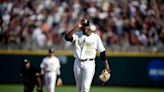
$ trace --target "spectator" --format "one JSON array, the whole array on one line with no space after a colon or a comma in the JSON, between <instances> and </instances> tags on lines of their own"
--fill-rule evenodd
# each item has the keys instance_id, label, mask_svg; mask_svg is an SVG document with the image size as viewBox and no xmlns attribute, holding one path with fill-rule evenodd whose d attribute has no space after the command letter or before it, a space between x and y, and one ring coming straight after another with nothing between
<instances>
[{"instance_id":1,"label":"spectator","mask_svg":"<svg viewBox=\"0 0 164 92\"><path fill-rule=\"evenodd\" d=\"M90 19L93 24L97 26L97 33L102 37L104 45L110 48L111 45L117 45L122 43L122 40L126 40L130 47L136 46L140 46L146 48L151 47L151 46L155 47L160 51L164 44L163 38L164 20L164 4L162 0L130 0L126 1L116 0L73 0L37 0L33 1L29 0L3 0L0 4L0 36L1 34L0 40L1 40L0 44L1 48L5 48L7 49L11 48L24 49L43 49L47 47L55 47L58 49L63 49L68 48L69 50L69 46L63 39L63 35L67 29L72 27L75 21L81 18L85 17ZM41 31L39 35L34 35L34 30L36 30L35 26L39 26L37 25L42 25L39 27ZM37 47L31 47L33 43L38 43ZM120 50L121 50L123 46L119 46ZM137 47L135 51L139 51ZM42 38L43 42L40 41Z\"/></svg>"}]
</instances>

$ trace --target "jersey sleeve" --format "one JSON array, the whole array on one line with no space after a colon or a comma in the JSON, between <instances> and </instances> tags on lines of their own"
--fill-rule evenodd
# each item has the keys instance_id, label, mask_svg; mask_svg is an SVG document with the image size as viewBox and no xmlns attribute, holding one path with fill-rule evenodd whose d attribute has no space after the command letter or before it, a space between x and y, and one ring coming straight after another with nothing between
<instances>
[{"instance_id":1,"label":"jersey sleeve","mask_svg":"<svg viewBox=\"0 0 164 92\"><path fill-rule=\"evenodd\" d=\"M73 36L73 41L71 42L74 42L77 38L77 34L75 34L77 33L73 34L72 38Z\"/></svg>"},{"instance_id":2,"label":"jersey sleeve","mask_svg":"<svg viewBox=\"0 0 164 92\"><path fill-rule=\"evenodd\" d=\"M102 52L105 51L105 48L100 37L97 35L97 50L98 52Z\"/></svg>"},{"instance_id":3,"label":"jersey sleeve","mask_svg":"<svg viewBox=\"0 0 164 92\"><path fill-rule=\"evenodd\" d=\"M44 58L40 65L41 70L41 74L44 74L45 63L45 59Z\"/></svg>"}]
</instances>

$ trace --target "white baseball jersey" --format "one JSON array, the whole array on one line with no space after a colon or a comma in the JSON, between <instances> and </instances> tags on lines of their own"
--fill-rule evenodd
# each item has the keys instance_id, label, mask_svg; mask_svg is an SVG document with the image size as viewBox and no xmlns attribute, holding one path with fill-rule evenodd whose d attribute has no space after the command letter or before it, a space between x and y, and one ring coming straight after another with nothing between
<instances>
[{"instance_id":1,"label":"white baseball jersey","mask_svg":"<svg viewBox=\"0 0 164 92\"><path fill-rule=\"evenodd\" d=\"M47 91L48 92L55 92L56 79L57 75L56 77L57 73L59 76L60 72L60 63L58 58L54 56L50 57L45 57L42 62L40 66L42 70L42 73L44 70L45 79L45 83Z\"/></svg>"},{"instance_id":2,"label":"white baseball jersey","mask_svg":"<svg viewBox=\"0 0 164 92\"><path fill-rule=\"evenodd\" d=\"M57 72L55 73L60 74L60 63L58 58L54 56L50 57L45 57L42 62L40 66L42 70L43 68L44 72Z\"/></svg>"},{"instance_id":3,"label":"white baseball jersey","mask_svg":"<svg viewBox=\"0 0 164 92\"><path fill-rule=\"evenodd\" d=\"M96 56L96 50L99 52L105 51L105 49L100 38L97 34L93 33L90 34L92 35L86 36L88 35L83 35L83 33L81 32L75 32L77 33L73 34L73 43L74 57L78 59L86 59L95 58Z\"/></svg>"}]
</instances>

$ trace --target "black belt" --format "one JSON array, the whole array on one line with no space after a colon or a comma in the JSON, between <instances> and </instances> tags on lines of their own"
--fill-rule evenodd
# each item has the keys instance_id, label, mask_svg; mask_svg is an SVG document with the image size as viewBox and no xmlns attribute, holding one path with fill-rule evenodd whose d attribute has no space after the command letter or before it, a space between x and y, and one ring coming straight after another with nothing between
<instances>
[{"instance_id":1,"label":"black belt","mask_svg":"<svg viewBox=\"0 0 164 92\"><path fill-rule=\"evenodd\" d=\"M92 58L90 59L78 59L80 62L91 61L95 60Z\"/></svg>"}]
</instances>

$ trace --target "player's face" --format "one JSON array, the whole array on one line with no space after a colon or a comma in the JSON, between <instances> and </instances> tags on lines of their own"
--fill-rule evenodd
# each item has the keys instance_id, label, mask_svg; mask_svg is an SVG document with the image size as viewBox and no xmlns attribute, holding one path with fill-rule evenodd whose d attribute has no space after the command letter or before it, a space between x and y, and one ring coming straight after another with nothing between
<instances>
[{"instance_id":1,"label":"player's face","mask_svg":"<svg viewBox=\"0 0 164 92\"><path fill-rule=\"evenodd\" d=\"M84 35L90 35L91 31L90 32L90 27L88 27L90 26L86 27L82 30Z\"/></svg>"},{"instance_id":2,"label":"player's face","mask_svg":"<svg viewBox=\"0 0 164 92\"><path fill-rule=\"evenodd\" d=\"M49 53L49 57L53 56L55 54L53 53Z\"/></svg>"},{"instance_id":3,"label":"player's face","mask_svg":"<svg viewBox=\"0 0 164 92\"><path fill-rule=\"evenodd\" d=\"M26 69L29 69L30 67L30 63L26 63L25 66Z\"/></svg>"}]
</instances>

